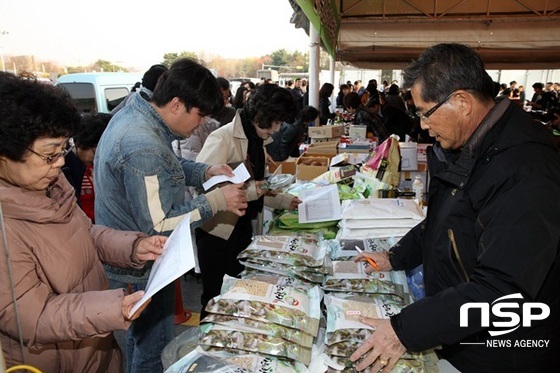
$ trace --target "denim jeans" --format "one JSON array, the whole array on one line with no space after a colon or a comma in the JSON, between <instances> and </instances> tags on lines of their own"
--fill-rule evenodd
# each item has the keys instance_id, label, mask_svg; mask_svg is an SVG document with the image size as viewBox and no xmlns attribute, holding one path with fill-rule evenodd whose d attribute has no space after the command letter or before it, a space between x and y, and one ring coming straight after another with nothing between
<instances>
[{"instance_id":1,"label":"denim jeans","mask_svg":"<svg viewBox=\"0 0 560 373\"><path fill-rule=\"evenodd\" d=\"M161 360L161 354L164 347L174 338L174 328L173 324L175 297L175 283L173 282L157 293L152 297L151 301L141 314L139 318L133 321L126 334L126 373L158 373L163 372L163 368ZM123 288L128 289L128 284L113 280L109 280L111 288ZM132 290L145 290L146 282L137 284L137 289Z\"/></svg>"}]
</instances>

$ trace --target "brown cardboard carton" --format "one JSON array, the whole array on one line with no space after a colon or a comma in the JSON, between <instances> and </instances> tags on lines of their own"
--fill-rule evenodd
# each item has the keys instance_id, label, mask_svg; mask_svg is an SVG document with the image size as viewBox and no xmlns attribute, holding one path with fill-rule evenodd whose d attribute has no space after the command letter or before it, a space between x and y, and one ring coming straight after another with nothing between
<instances>
[{"instance_id":1,"label":"brown cardboard carton","mask_svg":"<svg viewBox=\"0 0 560 373\"><path fill-rule=\"evenodd\" d=\"M311 180L320 175L328 171L328 167L330 159L328 157L320 156L307 156L305 154L298 158L296 166L296 180Z\"/></svg>"},{"instance_id":2,"label":"brown cardboard carton","mask_svg":"<svg viewBox=\"0 0 560 373\"><path fill-rule=\"evenodd\" d=\"M310 144L306 151L306 153L311 154L335 154L335 156L338 152L338 142L334 141L328 141L330 142L320 143L314 143Z\"/></svg>"},{"instance_id":3,"label":"brown cardboard carton","mask_svg":"<svg viewBox=\"0 0 560 373\"><path fill-rule=\"evenodd\" d=\"M331 138L340 137L344 135L345 131L345 125L326 125L324 126L319 126L309 127L308 132L308 136L311 138Z\"/></svg>"}]
</instances>

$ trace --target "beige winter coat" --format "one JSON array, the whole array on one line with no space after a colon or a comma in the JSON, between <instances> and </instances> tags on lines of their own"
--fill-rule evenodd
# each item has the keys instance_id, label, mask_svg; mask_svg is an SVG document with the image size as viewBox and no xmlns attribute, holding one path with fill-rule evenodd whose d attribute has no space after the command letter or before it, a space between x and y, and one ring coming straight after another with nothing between
<instances>
[{"instance_id":1,"label":"beige winter coat","mask_svg":"<svg viewBox=\"0 0 560 373\"><path fill-rule=\"evenodd\" d=\"M244 132L240 116L238 110L232 122L219 128L211 133L206 140L203 147L195 161L214 165L227 163L228 164L245 161L247 157L248 144L248 140ZM227 211L225 212L218 212L215 216L208 220L202 225L202 229L213 235L227 240L231 234L239 217L233 213ZM284 209L289 208L290 204L294 197L288 194L279 194L273 197L269 196L265 197L264 204L272 208ZM257 194L255 181L250 181L247 190L248 201L253 201L257 199ZM262 214L259 215L257 226L262 228ZM270 140L264 142L263 147L266 156L266 145ZM258 228L255 234L261 234L260 229Z\"/></svg>"},{"instance_id":2,"label":"beige winter coat","mask_svg":"<svg viewBox=\"0 0 560 373\"><path fill-rule=\"evenodd\" d=\"M129 323L123 319L121 307L124 290L108 290L108 283L101 262L123 267L141 267L141 264L131 264L132 242L140 235L135 232L124 232L94 225L76 204L73 189L62 175L51 190L51 198L47 197L45 192L32 191L13 186L0 179L0 200L5 228L11 275L8 271L6 250L3 240L0 240L0 340L8 367L23 363L20 336L13 299L17 299L17 310L24 346L25 362L45 372L122 372L122 356L111 331L129 328Z\"/></svg>"}]
</instances>

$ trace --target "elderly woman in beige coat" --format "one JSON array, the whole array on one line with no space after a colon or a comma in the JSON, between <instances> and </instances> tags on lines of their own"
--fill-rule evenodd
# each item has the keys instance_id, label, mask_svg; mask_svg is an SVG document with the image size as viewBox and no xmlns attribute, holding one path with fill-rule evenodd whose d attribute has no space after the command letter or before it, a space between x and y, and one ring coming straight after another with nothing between
<instances>
[{"instance_id":1,"label":"elderly woman in beige coat","mask_svg":"<svg viewBox=\"0 0 560 373\"><path fill-rule=\"evenodd\" d=\"M264 204L273 208L294 209L301 202L298 198L288 194L278 194L274 196L264 196L264 190L260 188L264 180L267 156L265 146L271 140L270 136L279 129L282 122L292 119L295 114L295 105L291 94L285 89L273 84L267 84L259 87L249 99L243 109L238 110L232 122L217 129L209 135L197 158L197 162L203 162L212 164L245 162L253 176L247 187L248 207L243 218L228 212L220 212L196 230L196 236L203 288L201 319L207 314L204 308L210 299L219 294L224 274L236 276L244 269L237 259L238 254L250 244L253 232L252 223L259 220ZM260 233L258 229L255 233Z\"/></svg>"},{"instance_id":2,"label":"elderly woman in beige coat","mask_svg":"<svg viewBox=\"0 0 560 373\"><path fill-rule=\"evenodd\" d=\"M70 97L59 88L0 72L0 225L2 236L0 243L0 340L7 367L25 364L46 372L121 372L123 366L120 350L112 334L114 330L126 329L142 310L129 318L129 310L144 292L138 292L128 295L122 289L108 290L108 281L103 271L102 262L124 267L142 267L147 260L154 260L162 251L165 237L159 236L147 237L141 233L116 231L105 227L92 225L91 221L77 205L74 190L60 171L69 148L68 140L81 120Z\"/></svg>"}]
</instances>

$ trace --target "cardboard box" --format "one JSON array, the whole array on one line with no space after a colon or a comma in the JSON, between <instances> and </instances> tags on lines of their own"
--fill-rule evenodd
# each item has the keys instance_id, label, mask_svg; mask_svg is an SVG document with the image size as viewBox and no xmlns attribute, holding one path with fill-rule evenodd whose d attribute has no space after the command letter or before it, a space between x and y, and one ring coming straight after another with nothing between
<instances>
[{"instance_id":1,"label":"cardboard box","mask_svg":"<svg viewBox=\"0 0 560 373\"><path fill-rule=\"evenodd\" d=\"M365 125L350 125L349 128L349 137L353 139L366 139L367 135L367 126Z\"/></svg>"},{"instance_id":2,"label":"cardboard box","mask_svg":"<svg viewBox=\"0 0 560 373\"><path fill-rule=\"evenodd\" d=\"M337 154L338 152L338 142L334 141L329 141L331 142L319 143L314 143L310 144L307 148L306 153L311 154Z\"/></svg>"},{"instance_id":3,"label":"cardboard box","mask_svg":"<svg viewBox=\"0 0 560 373\"><path fill-rule=\"evenodd\" d=\"M311 180L320 175L328 171L328 167L330 159L328 157L320 156L309 156L305 154L298 158L296 165L296 180Z\"/></svg>"},{"instance_id":4,"label":"cardboard box","mask_svg":"<svg viewBox=\"0 0 560 373\"><path fill-rule=\"evenodd\" d=\"M288 160L280 162L276 162L276 165L270 164L269 165L269 173L274 174L288 174L295 175L296 173L296 165L297 159L288 159Z\"/></svg>"},{"instance_id":5,"label":"cardboard box","mask_svg":"<svg viewBox=\"0 0 560 373\"><path fill-rule=\"evenodd\" d=\"M345 152L350 153L363 153L370 154L375 148L377 144L376 140L370 139L363 139L359 140L354 140L350 142L344 143L339 143L339 153Z\"/></svg>"},{"instance_id":6,"label":"cardboard box","mask_svg":"<svg viewBox=\"0 0 560 373\"><path fill-rule=\"evenodd\" d=\"M399 142L399 145L401 157L401 171L413 171L418 169L418 160L417 158L418 154L417 147L417 143L411 142Z\"/></svg>"},{"instance_id":7,"label":"cardboard box","mask_svg":"<svg viewBox=\"0 0 560 373\"><path fill-rule=\"evenodd\" d=\"M311 138L310 141L311 144L323 143L330 142L336 142L340 141L341 137L336 137L334 138Z\"/></svg>"},{"instance_id":8,"label":"cardboard box","mask_svg":"<svg viewBox=\"0 0 560 373\"><path fill-rule=\"evenodd\" d=\"M329 125L327 126L316 126L308 128L308 136L311 138L334 138L343 136L345 132L345 125Z\"/></svg>"}]
</instances>

